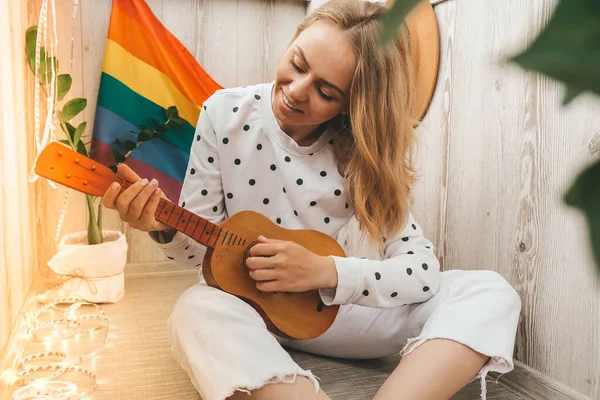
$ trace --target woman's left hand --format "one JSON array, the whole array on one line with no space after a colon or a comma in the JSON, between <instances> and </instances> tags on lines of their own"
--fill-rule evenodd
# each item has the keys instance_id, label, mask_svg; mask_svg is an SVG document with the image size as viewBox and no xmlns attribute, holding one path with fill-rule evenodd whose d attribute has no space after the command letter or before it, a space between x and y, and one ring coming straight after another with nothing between
<instances>
[{"instance_id":1,"label":"woman's left hand","mask_svg":"<svg viewBox=\"0 0 600 400\"><path fill-rule=\"evenodd\" d=\"M303 292L315 289L337 287L337 273L334 260L329 257L317 255L304 247L294 242L266 238L259 235L259 243L250 248L250 255L246 261L249 271L250 277L255 280L257 289L266 292Z\"/></svg>"}]
</instances>

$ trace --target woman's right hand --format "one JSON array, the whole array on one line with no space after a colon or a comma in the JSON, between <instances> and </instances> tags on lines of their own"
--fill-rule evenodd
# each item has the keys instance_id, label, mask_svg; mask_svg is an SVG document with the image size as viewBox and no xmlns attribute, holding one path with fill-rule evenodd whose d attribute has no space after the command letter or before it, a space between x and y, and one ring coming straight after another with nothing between
<instances>
[{"instance_id":1,"label":"woman's right hand","mask_svg":"<svg viewBox=\"0 0 600 400\"><path fill-rule=\"evenodd\" d=\"M149 183L147 179L142 179L130 168L124 164L119 165L117 174L132 184L131 186L120 193L121 186L117 182L113 183L105 193L102 199L102 204L107 208L118 210L121 219L132 227L141 231L158 231L173 230L169 226L155 219L154 215L161 197L168 200L162 191L158 186L158 182L154 178Z\"/></svg>"}]
</instances>

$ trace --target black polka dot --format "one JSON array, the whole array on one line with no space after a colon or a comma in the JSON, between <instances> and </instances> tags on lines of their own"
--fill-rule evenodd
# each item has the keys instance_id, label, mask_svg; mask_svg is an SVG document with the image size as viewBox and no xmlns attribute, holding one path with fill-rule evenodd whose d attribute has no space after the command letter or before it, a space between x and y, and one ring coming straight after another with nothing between
<instances>
[{"instance_id":1,"label":"black polka dot","mask_svg":"<svg viewBox=\"0 0 600 400\"><path fill-rule=\"evenodd\" d=\"M249 125L244 125L243 129L245 130L243 131L248 131L250 129Z\"/></svg>"},{"instance_id":2,"label":"black polka dot","mask_svg":"<svg viewBox=\"0 0 600 400\"><path fill-rule=\"evenodd\" d=\"M430 288L428 286L424 286L423 288L423 292L425 292L429 291Z\"/></svg>"},{"instance_id":3,"label":"black polka dot","mask_svg":"<svg viewBox=\"0 0 600 400\"><path fill-rule=\"evenodd\" d=\"M262 148L262 144L258 143L260 144L257 144L256 148L258 149L256 150L261 150Z\"/></svg>"},{"instance_id":4,"label":"black polka dot","mask_svg":"<svg viewBox=\"0 0 600 400\"><path fill-rule=\"evenodd\" d=\"M317 202L315 201L311 201L310 204L310 206L316 206Z\"/></svg>"},{"instance_id":5,"label":"black polka dot","mask_svg":"<svg viewBox=\"0 0 600 400\"><path fill-rule=\"evenodd\" d=\"M197 264L196 263L196 267L201 266L201 263Z\"/></svg>"},{"instance_id":6,"label":"black polka dot","mask_svg":"<svg viewBox=\"0 0 600 400\"><path fill-rule=\"evenodd\" d=\"M199 135L198 134L196 138L198 142L199 141L201 140L201 136Z\"/></svg>"},{"instance_id":7,"label":"black polka dot","mask_svg":"<svg viewBox=\"0 0 600 400\"><path fill-rule=\"evenodd\" d=\"M393 292L391 295L391 297L395 297L399 294L397 292Z\"/></svg>"},{"instance_id":8,"label":"black polka dot","mask_svg":"<svg viewBox=\"0 0 600 400\"><path fill-rule=\"evenodd\" d=\"M188 250L190 246L188 246L190 245L186 246L184 250L188 251L186 250Z\"/></svg>"},{"instance_id":9,"label":"black polka dot","mask_svg":"<svg viewBox=\"0 0 600 400\"><path fill-rule=\"evenodd\" d=\"M233 198L233 194L232 193L228 193L227 196L228 199L232 199Z\"/></svg>"},{"instance_id":10,"label":"black polka dot","mask_svg":"<svg viewBox=\"0 0 600 400\"><path fill-rule=\"evenodd\" d=\"M368 290L364 290L363 293L364 296L368 296L369 294Z\"/></svg>"},{"instance_id":11,"label":"black polka dot","mask_svg":"<svg viewBox=\"0 0 600 400\"><path fill-rule=\"evenodd\" d=\"M218 211L218 207L216 206L213 207L213 212L217 212Z\"/></svg>"},{"instance_id":12,"label":"black polka dot","mask_svg":"<svg viewBox=\"0 0 600 400\"><path fill-rule=\"evenodd\" d=\"M205 196L209 193L208 192L206 189L203 189L201 192L202 195Z\"/></svg>"},{"instance_id":13,"label":"black polka dot","mask_svg":"<svg viewBox=\"0 0 600 400\"><path fill-rule=\"evenodd\" d=\"M173 260L175 259L173 257L167 256L168 259Z\"/></svg>"},{"instance_id":14,"label":"black polka dot","mask_svg":"<svg viewBox=\"0 0 600 400\"><path fill-rule=\"evenodd\" d=\"M285 186L284 188L283 186L283 193L287 193L286 190Z\"/></svg>"},{"instance_id":15,"label":"black polka dot","mask_svg":"<svg viewBox=\"0 0 600 400\"><path fill-rule=\"evenodd\" d=\"M411 268L407 268L406 271L408 275L412 275L412 270Z\"/></svg>"},{"instance_id":16,"label":"black polka dot","mask_svg":"<svg viewBox=\"0 0 600 400\"><path fill-rule=\"evenodd\" d=\"M410 251L406 254L414 254L414 252L412 251Z\"/></svg>"},{"instance_id":17,"label":"black polka dot","mask_svg":"<svg viewBox=\"0 0 600 400\"><path fill-rule=\"evenodd\" d=\"M301 179L297 179L296 183L299 185L302 185L303 184L303 180Z\"/></svg>"},{"instance_id":18,"label":"black polka dot","mask_svg":"<svg viewBox=\"0 0 600 400\"><path fill-rule=\"evenodd\" d=\"M417 230L417 228L415 224L412 224L412 228L415 230Z\"/></svg>"},{"instance_id":19,"label":"black polka dot","mask_svg":"<svg viewBox=\"0 0 600 400\"><path fill-rule=\"evenodd\" d=\"M333 145L334 144L334 140L332 139L330 139L329 142L329 144Z\"/></svg>"},{"instance_id":20,"label":"black polka dot","mask_svg":"<svg viewBox=\"0 0 600 400\"><path fill-rule=\"evenodd\" d=\"M257 94L256 93L255 98L256 100L260 100L261 97Z\"/></svg>"},{"instance_id":21,"label":"black polka dot","mask_svg":"<svg viewBox=\"0 0 600 400\"><path fill-rule=\"evenodd\" d=\"M430 246L424 246L428 249L430 249Z\"/></svg>"},{"instance_id":22,"label":"black polka dot","mask_svg":"<svg viewBox=\"0 0 600 400\"><path fill-rule=\"evenodd\" d=\"M251 186L255 185L255 182L257 182L253 179L251 179L250 178L249 183Z\"/></svg>"},{"instance_id":23,"label":"black polka dot","mask_svg":"<svg viewBox=\"0 0 600 400\"><path fill-rule=\"evenodd\" d=\"M238 107L234 107L233 110L234 113L238 111L240 109Z\"/></svg>"},{"instance_id":24,"label":"black polka dot","mask_svg":"<svg viewBox=\"0 0 600 400\"><path fill-rule=\"evenodd\" d=\"M327 175L326 171L321 171L320 174L320 176L324 177L328 176Z\"/></svg>"},{"instance_id":25,"label":"black polka dot","mask_svg":"<svg viewBox=\"0 0 600 400\"><path fill-rule=\"evenodd\" d=\"M337 189L334 191L334 193L336 196L340 196L341 194L341 190Z\"/></svg>"},{"instance_id":26,"label":"black polka dot","mask_svg":"<svg viewBox=\"0 0 600 400\"><path fill-rule=\"evenodd\" d=\"M228 144L229 140L228 138L223 138L222 142L225 144Z\"/></svg>"},{"instance_id":27,"label":"black polka dot","mask_svg":"<svg viewBox=\"0 0 600 400\"><path fill-rule=\"evenodd\" d=\"M384 243L385 243L387 239L385 238L387 237L382 237L383 244Z\"/></svg>"},{"instance_id":28,"label":"black polka dot","mask_svg":"<svg viewBox=\"0 0 600 400\"><path fill-rule=\"evenodd\" d=\"M297 211L295 209L294 212L295 216L298 216L299 215Z\"/></svg>"},{"instance_id":29,"label":"black polka dot","mask_svg":"<svg viewBox=\"0 0 600 400\"><path fill-rule=\"evenodd\" d=\"M330 218L329 217L325 217L324 221L327 225L330 221Z\"/></svg>"},{"instance_id":30,"label":"black polka dot","mask_svg":"<svg viewBox=\"0 0 600 400\"><path fill-rule=\"evenodd\" d=\"M281 218L277 218L276 221L278 224L281 224Z\"/></svg>"},{"instance_id":31,"label":"black polka dot","mask_svg":"<svg viewBox=\"0 0 600 400\"><path fill-rule=\"evenodd\" d=\"M404 237L403 236L402 241L407 242L409 239L409 237Z\"/></svg>"},{"instance_id":32,"label":"black polka dot","mask_svg":"<svg viewBox=\"0 0 600 400\"><path fill-rule=\"evenodd\" d=\"M284 160L287 162L290 162L291 160L292 159L288 156L286 156Z\"/></svg>"},{"instance_id":33,"label":"black polka dot","mask_svg":"<svg viewBox=\"0 0 600 400\"><path fill-rule=\"evenodd\" d=\"M315 153L310 153L309 156L313 156L314 154Z\"/></svg>"},{"instance_id":34,"label":"black polka dot","mask_svg":"<svg viewBox=\"0 0 600 400\"><path fill-rule=\"evenodd\" d=\"M375 273L376 280L380 280L381 278L381 274L378 272Z\"/></svg>"},{"instance_id":35,"label":"black polka dot","mask_svg":"<svg viewBox=\"0 0 600 400\"><path fill-rule=\"evenodd\" d=\"M181 206L181 207L185 207L185 203L186 205L185 201L184 201Z\"/></svg>"},{"instance_id":36,"label":"black polka dot","mask_svg":"<svg viewBox=\"0 0 600 400\"><path fill-rule=\"evenodd\" d=\"M241 160L239 159L235 159L234 161L235 165L239 165L241 164Z\"/></svg>"},{"instance_id":37,"label":"black polka dot","mask_svg":"<svg viewBox=\"0 0 600 400\"><path fill-rule=\"evenodd\" d=\"M192 259L196 256L195 255L192 255L188 256L188 259Z\"/></svg>"},{"instance_id":38,"label":"black polka dot","mask_svg":"<svg viewBox=\"0 0 600 400\"><path fill-rule=\"evenodd\" d=\"M345 205L346 210L347 209L349 208L349 204L347 202Z\"/></svg>"},{"instance_id":39,"label":"black polka dot","mask_svg":"<svg viewBox=\"0 0 600 400\"><path fill-rule=\"evenodd\" d=\"M428 265L425 263L423 263L422 266L423 269L426 270L428 269Z\"/></svg>"},{"instance_id":40,"label":"black polka dot","mask_svg":"<svg viewBox=\"0 0 600 400\"><path fill-rule=\"evenodd\" d=\"M208 108L204 105L203 107L205 111L207 109Z\"/></svg>"},{"instance_id":41,"label":"black polka dot","mask_svg":"<svg viewBox=\"0 0 600 400\"><path fill-rule=\"evenodd\" d=\"M214 158L212 157L208 157L208 161L209 163L213 163L214 162Z\"/></svg>"},{"instance_id":42,"label":"black polka dot","mask_svg":"<svg viewBox=\"0 0 600 400\"><path fill-rule=\"evenodd\" d=\"M190 171L190 174L193 175L194 175L196 171L195 170L193 167Z\"/></svg>"},{"instance_id":43,"label":"black polka dot","mask_svg":"<svg viewBox=\"0 0 600 400\"><path fill-rule=\"evenodd\" d=\"M269 204L269 200L268 198L264 198L263 200L263 204L265 204L265 205Z\"/></svg>"},{"instance_id":44,"label":"black polka dot","mask_svg":"<svg viewBox=\"0 0 600 400\"><path fill-rule=\"evenodd\" d=\"M276 169L276 165L275 164L271 164L270 169L273 171L277 170Z\"/></svg>"}]
</instances>

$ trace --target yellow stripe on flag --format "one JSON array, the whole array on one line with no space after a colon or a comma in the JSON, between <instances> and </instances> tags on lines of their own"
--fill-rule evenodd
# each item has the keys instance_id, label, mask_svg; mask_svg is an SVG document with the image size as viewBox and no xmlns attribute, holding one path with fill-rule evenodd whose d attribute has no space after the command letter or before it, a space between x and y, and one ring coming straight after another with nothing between
<instances>
[{"instance_id":1,"label":"yellow stripe on flag","mask_svg":"<svg viewBox=\"0 0 600 400\"><path fill-rule=\"evenodd\" d=\"M196 126L200 111L200 107L196 105L189 100L173 85L168 76L146 63L133 56L117 43L108 39L106 45L105 57L103 67L103 71L121 82L143 97L166 109L171 106L175 105L179 111L179 115L194 127Z\"/></svg>"}]
</instances>

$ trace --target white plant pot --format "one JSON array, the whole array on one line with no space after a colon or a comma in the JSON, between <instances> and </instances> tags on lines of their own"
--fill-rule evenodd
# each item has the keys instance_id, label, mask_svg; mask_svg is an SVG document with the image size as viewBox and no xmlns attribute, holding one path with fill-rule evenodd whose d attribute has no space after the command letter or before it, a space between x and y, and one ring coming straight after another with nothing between
<instances>
[{"instance_id":1,"label":"white plant pot","mask_svg":"<svg viewBox=\"0 0 600 400\"><path fill-rule=\"evenodd\" d=\"M58 245L58 251L47 264L63 280L62 290L67 294L76 295L91 303L116 303L124 296L124 271L127 255L127 244L125 235L120 231L102 230L104 243L90 246L87 241L87 231L76 232L64 236Z\"/></svg>"}]
</instances>

